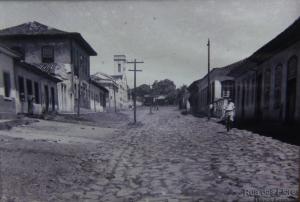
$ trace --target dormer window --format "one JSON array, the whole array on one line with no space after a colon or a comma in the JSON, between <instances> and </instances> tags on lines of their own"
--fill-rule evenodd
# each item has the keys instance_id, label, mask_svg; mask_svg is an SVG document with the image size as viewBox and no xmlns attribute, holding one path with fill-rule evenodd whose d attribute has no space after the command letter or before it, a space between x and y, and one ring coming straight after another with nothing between
<instances>
[{"instance_id":1,"label":"dormer window","mask_svg":"<svg viewBox=\"0 0 300 202\"><path fill-rule=\"evenodd\" d=\"M43 47L42 48L42 63L53 63L54 61L54 48L51 46L45 46Z\"/></svg>"}]
</instances>

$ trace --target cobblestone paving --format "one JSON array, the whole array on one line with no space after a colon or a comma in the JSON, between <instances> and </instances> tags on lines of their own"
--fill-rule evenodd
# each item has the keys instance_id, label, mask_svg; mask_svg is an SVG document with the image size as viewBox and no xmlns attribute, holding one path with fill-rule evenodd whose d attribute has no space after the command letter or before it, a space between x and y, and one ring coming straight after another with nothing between
<instances>
[{"instance_id":1,"label":"cobblestone paving","mask_svg":"<svg viewBox=\"0 0 300 202\"><path fill-rule=\"evenodd\" d=\"M297 185L299 181L298 174L298 167L299 147L280 142L271 138L258 135L247 131L234 129L229 134L225 132L224 126L188 115L183 117L175 108L163 108L151 115L146 111L138 111L138 119L142 122L136 126L124 126L121 131L105 137L101 143L97 143L97 149L89 153L89 157L80 161L90 175L90 182L83 187L79 185L73 186L71 190L55 200L82 201L111 201L115 202L122 201L167 201L171 202L180 201L254 201L253 194L276 199L283 198L291 201L296 198ZM285 189L286 191L278 196L270 197L269 191ZM83 169L79 165L78 169Z\"/></svg>"}]
</instances>

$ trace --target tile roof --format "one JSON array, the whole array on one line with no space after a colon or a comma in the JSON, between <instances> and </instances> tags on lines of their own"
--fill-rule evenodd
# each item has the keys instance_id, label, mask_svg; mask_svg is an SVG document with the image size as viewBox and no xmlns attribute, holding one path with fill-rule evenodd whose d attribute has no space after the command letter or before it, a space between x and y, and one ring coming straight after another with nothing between
<instances>
[{"instance_id":1,"label":"tile roof","mask_svg":"<svg viewBox=\"0 0 300 202\"><path fill-rule=\"evenodd\" d=\"M121 75L112 75L110 76L114 79L122 79L124 77Z\"/></svg>"},{"instance_id":2,"label":"tile roof","mask_svg":"<svg viewBox=\"0 0 300 202\"><path fill-rule=\"evenodd\" d=\"M63 80L68 79L68 71L71 71L66 65L57 63L29 63L32 65L46 73L50 75L60 79Z\"/></svg>"},{"instance_id":3,"label":"tile roof","mask_svg":"<svg viewBox=\"0 0 300 202\"><path fill-rule=\"evenodd\" d=\"M211 69L210 72L210 77L211 81L216 79L213 77L229 76L233 76L229 74L231 73L231 72L237 69L243 64L245 63L246 59L243 59L223 67L215 68ZM206 84L207 80L207 74L200 79L195 81L191 84L190 84L188 88L191 92L194 88L195 90L196 85L204 83Z\"/></svg>"},{"instance_id":4,"label":"tile roof","mask_svg":"<svg viewBox=\"0 0 300 202\"><path fill-rule=\"evenodd\" d=\"M282 32L270 41L257 50L242 63L238 65L238 68L235 68L230 71L229 76L238 77L244 73L246 72L253 71L257 70L258 66L256 65L258 65L269 59L279 52L292 45L300 40L300 16L299 18L295 20L293 24L292 24L288 27Z\"/></svg>"},{"instance_id":5,"label":"tile roof","mask_svg":"<svg viewBox=\"0 0 300 202\"><path fill-rule=\"evenodd\" d=\"M91 77L90 80L90 82L96 86L100 89L101 89L105 92L108 93L109 92L105 87L101 85L102 84L98 82L95 77Z\"/></svg>"},{"instance_id":6,"label":"tile roof","mask_svg":"<svg viewBox=\"0 0 300 202\"><path fill-rule=\"evenodd\" d=\"M278 35L259 49L255 52L249 57L250 60L259 64L267 60L273 56L274 55L288 47L300 40L300 17L298 17L293 23Z\"/></svg>"},{"instance_id":7,"label":"tile roof","mask_svg":"<svg viewBox=\"0 0 300 202\"><path fill-rule=\"evenodd\" d=\"M38 67L32 64L24 62L25 61L17 61L17 65L18 64L24 68L41 76L41 77L45 77L53 81L58 82L62 81L61 79L57 77L52 74L50 74L45 71L44 71Z\"/></svg>"},{"instance_id":8,"label":"tile roof","mask_svg":"<svg viewBox=\"0 0 300 202\"><path fill-rule=\"evenodd\" d=\"M30 22L22 24L4 29L0 30L0 35L11 35L22 34L26 35L43 34L62 34L67 33L67 32L53 28L35 21L31 22Z\"/></svg>"},{"instance_id":9,"label":"tile roof","mask_svg":"<svg viewBox=\"0 0 300 202\"><path fill-rule=\"evenodd\" d=\"M81 35L80 33L74 32L70 32L64 31L54 28L48 26L35 21L31 22L25 23L19 25L7 28L0 30L0 38L11 38L22 37L20 38L29 37L34 37L57 36L62 37L62 36L71 38L78 42L91 56L95 56L98 54L97 53L90 45Z\"/></svg>"},{"instance_id":10,"label":"tile roof","mask_svg":"<svg viewBox=\"0 0 300 202\"><path fill-rule=\"evenodd\" d=\"M55 74L55 69L57 68L58 64L54 63L32 63L32 65L34 65L36 67L49 74Z\"/></svg>"}]
</instances>

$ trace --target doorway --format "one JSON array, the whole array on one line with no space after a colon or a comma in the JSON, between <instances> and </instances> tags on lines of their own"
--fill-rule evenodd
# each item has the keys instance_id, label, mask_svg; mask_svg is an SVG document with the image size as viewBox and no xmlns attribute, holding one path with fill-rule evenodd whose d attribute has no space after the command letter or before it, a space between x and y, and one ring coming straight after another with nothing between
<instances>
[{"instance_id":1,"label":"doorway","mask_svg":"<svg viewBox=\"0 0 300 202\"><path fill-rule=\"evenodd\" d=\"M260 74L259 76L258 74L256 86L257 87L256 90L256 99L255 112L257 119L257 121L260 121L262 118L262 109L261 105L262 99L261 101L262 95L262 74Z\"/></svg>"},{"instance_id":2,"label":"doorway","mask_svg":"<svg viewBox=\"0 0 300 202\"><path fill-rule=\"evenodd\" d=\"M44 86L45 94L45 112L48 112L49 110L49 90L47 85Z\"/></svg>"},{"instance_id":3,"label":"doorway","mask_svg":"<svg viewBox=\"0 0 300 202\"><path fill-rule=\"evenodd\" d=\"M293 123L295 118L296 102L296 78L290 80L288 80L287 85L286 109L286 122L291 123Z\"/></svg>"},{"instance_id":4,"label":"doorway","mask_svg":"<svg viewBox=\"0 0 300 202\"><path fill-rule=\"evenodd\" d=\"M290 124L294 122L295 121L296 101L296 89L297 77L296 79L297 72L298 60L296 56L292 56L289 60L288 62L287 69L287 76L286 95L286 102L285 111L286 109L285 117L285 121Z\"/></svg>"},{"instance_id":5,"label":"doorway","mask_svg":"<svg viewBox=\"0 0 300 202\"><path fill-rule=\"evenodd\" d=\"M27 98L28 106L27 110L29 114L33 114L33 101L34 103L33 96L33 92L32 81L28 79L26 79L27 94Z\"/></svg>"},{"instance_id":6,"label":"doorway","mask_svg":"<svg viewBox=\"0 0 300 202\"><path fill-rule=\"evenodd\" d=\"M53 87L51 87L51 99L52 107L52 111L55 111L55 92Z\"/></svg>"},{"instance_id":7,"label":"doorway","mask_svg":"<svg viewBox=\"0 0 300 202\"><path fill-rule=\"evenodd\" d=\"M242 87L242 105L241 114L243 120L245 117L245 82L243 82Z\"/></svg>"}]
</instances>

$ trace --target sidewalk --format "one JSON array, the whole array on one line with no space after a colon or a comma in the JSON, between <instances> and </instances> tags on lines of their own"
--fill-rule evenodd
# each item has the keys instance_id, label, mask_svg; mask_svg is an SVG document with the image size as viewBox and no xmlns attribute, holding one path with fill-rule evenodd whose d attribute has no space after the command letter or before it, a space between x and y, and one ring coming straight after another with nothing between
<instances>
[{"instance_id":1,"label":"sidewalk","mask_svg":"<svg viewBox=\"0 0 300 202\"><path fill-rule=\"evenodd\" d=\"M37 122L39 121L35 119L25 118L18 118L14 119L0 119L0 130L9 130L13 127L21 125L27 125L31 123Z\"/></svg>"}]
</instances>

